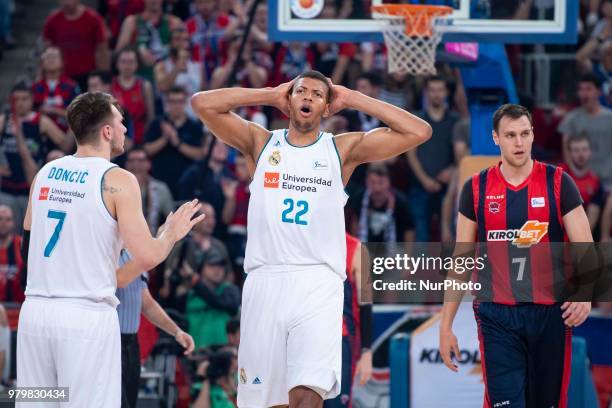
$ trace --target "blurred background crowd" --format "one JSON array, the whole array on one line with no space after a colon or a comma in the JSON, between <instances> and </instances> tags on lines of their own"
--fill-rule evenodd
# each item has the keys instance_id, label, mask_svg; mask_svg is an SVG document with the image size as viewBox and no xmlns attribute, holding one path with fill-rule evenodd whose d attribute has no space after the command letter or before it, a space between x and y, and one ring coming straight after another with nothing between
<instances>
[{"instance_id":1,"label":"blurred background crowd","mask_svg":"<svg viewBox=\"0 0 612 408\"><path fill-rule=\"evenodd\" d=\"M7 328L11 308L23 301L24 264L19 253L21 225L32 179L43 163L74 152L75 144L66 123L66 107L82 91L104 91L116 96L125 110L127 128L126 153L114 160L136 176L142 191L143 211L153 234L178 203L195 197L203 201L206 219L176 248L163 266L149 272L148 287L154 299L195 339L197 349L192 357L181 359L182 370L176 381L189 395L178 395L198 406L233 406L235 400L237 347L239 338L239 313L249 196L249 175L244 157L212 136L192 112L188 98L197 91L229 86L260 87L280 85L307 69L315 69L339 83L418 114L433 126L432 140L406 155L357 169L346 189L351 194L346 209L347 230L361 240L372 242L453 240L458 188L457 163L470 152L470 118L465 93L455 68L439 63L438 75L427 79L386 73L387 54L382 43L272 43L267 40L267 7L264 0L256 9L253 24L241 53L240 45L253 0L60 0L0 0L0 39L3 55L0 73L14 50L27 49L29 57L19 75L3 78L4 109L0 112L0 300L9 312L0 313L0 326ZM534 158L563 166L578 184L596 241L611 241L612 225L612 163L612 41L612 0L581 0L579 44L568 46L506 46L522 101L533 112L535 136ZM335 133L369 130L383 125L378 119L353 111L344 111L324 121L325 130ZM546 95L533 90L533 55L562 55L552 69ZM247 107L236 113L269 129L287 126L287 117L269 107ZM40 3L55 7L47 16L34 44L21 40L20 30ZM320 17L347 18L368 6L364 0L327 1ZM5 366L4 382L13 377L8 336L1 335L0 367ZM143 358L164 345L163 337L147 336L141 351Z\"/></svg>"}]
</instances>

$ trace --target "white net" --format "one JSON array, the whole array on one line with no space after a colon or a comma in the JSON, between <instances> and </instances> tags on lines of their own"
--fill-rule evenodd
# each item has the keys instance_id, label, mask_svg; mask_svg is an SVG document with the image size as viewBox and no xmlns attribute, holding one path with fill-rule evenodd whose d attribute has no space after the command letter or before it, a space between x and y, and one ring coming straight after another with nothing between
<instances>
[{"instance_id":1,"label":"white net","mask_svg":"<svg viewBox=\"0 0 612 408\"><path fill-rule=\"evenodd\" d=\"M380 21L387 49L388 63L388 72L393 73L417 75L436 75L435 60L437 46L441 42L442 33L438 28L447 16L441 15L430 15L426 11L409 13L406 17L380 13L374 13L373 17Z\"/></svg>"}]
</instances>

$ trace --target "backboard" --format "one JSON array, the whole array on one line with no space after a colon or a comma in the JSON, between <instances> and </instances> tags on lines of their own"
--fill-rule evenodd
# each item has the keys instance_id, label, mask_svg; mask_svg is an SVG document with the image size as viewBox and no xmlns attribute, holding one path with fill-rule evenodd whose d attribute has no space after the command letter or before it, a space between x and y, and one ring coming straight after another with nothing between
<instances>
[{"instance_id":1,"label":"backboard","mask_svg":"<svg viewBox=\"0 0 612 408\"><path fill-rule=\"evenodd\" d=\"M550 43L575 43L577 38L578 0L427 0L421 1L384 1L394 3L446 5L454 9L450 19L440 28L444 33L442 42ZM368 41L383 42L379 22L371 18L370 6L383 3L383 0L268 0L268 32L271 41L298 41L363 42Z\"/></svg>"}]
</instances>

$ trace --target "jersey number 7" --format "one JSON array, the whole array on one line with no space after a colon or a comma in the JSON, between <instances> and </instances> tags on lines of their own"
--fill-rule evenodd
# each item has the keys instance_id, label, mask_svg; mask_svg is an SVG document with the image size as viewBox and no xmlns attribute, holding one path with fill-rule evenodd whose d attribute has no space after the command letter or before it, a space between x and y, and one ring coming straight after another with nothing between
<instances>
[{"instance_id":1,"label":"jersey number 7","mask_svg":"<svg viewBox=\"0 0 612 408\"><path fill-rule=\"evenodd\" d=\"M66 213L61 211L49 210L47 216L48 218L55 219L59 221L56 226L52 235L44 250L44 257L50 257L51 254L57 243L62 229L65 221Z\"/></svg>"}]
</instances>

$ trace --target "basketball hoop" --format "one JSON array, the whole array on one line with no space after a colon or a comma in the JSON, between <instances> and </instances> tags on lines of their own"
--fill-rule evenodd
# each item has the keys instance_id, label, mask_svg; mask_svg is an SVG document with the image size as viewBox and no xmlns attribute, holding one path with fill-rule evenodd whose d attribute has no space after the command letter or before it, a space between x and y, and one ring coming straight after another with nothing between
<instances>
[{"instance_id":1,"label":"basketball hoop","mask_svg":"<svg viewBox=\"0 0 612 408\"><path fill-rule=\"evenodd\" d=\"M435 63L436 49L441 40L442 35L437 26L454 10L450 7L443 6L392 4L384 4L372 7L372 17L380 21L383 34L388 53L388 73L394 73L420 75L432 75L436 74Z\"/></svg>"}]
</instances>

